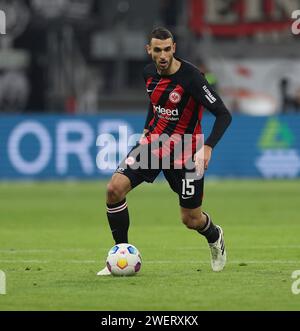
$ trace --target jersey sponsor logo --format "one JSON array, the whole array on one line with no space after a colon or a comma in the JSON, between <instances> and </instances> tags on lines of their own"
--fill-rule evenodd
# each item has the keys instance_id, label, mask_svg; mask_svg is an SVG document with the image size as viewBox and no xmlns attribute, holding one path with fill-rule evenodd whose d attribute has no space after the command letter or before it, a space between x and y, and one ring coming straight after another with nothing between
<instances>
[{"instance_id":1,"label":"jersey sponsor logo","mask_svg":"<svg viewBox=\"0 0 300 331\"><path fill-rule=\"evenodd\" d=\"M216 98L215 98L205 84L203 87L202 87L206 94L205 95L206 98L211 104L215 102L216 100Z\"/></svg>"},{"instance_id":2,"label":"jersey sponsor logo","mask_svg":"<svg viewBox=\"0 0 300 331\"><path fill-rule=\"evenodd\" d=\"M162 115L173 116L178 116L179 112L178 114L178 110L177 108L175 109L166 109L162 107L159 104L158 106L154 106L155 111L158 113Z\"/></svg>"},{"instance_id":3,"label":"jersey sponsor logo","mask_svg":"<svg viewBox=\"0 0 300 331\"><path fill-rule=\"evenodd\" d=\"M173 103L179 103L181 100L181 96L178 92L174 91L172 91L169 95L169 100Z\"/></svg>"},{"instance_id":4,"label":"jersey sponsor logo","mask_svg":"<svg viewBox=\"0 0 300 331\"><path fill-rule=\"evenodd\" d=\"M147 88L147 92L150 93L154 90L152 90Z\"/></svg>"}]
</instances>

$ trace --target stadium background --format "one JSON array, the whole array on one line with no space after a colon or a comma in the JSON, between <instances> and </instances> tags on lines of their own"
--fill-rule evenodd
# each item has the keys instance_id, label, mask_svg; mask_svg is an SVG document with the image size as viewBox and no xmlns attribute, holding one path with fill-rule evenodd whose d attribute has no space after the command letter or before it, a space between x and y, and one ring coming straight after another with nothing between
<instances>
[{"instance_id":1,"label":"stadium background","mask_svg":"<svg viewBox=\"0 0 300 331\"><path fill-rule=\"evenodd\" d=\"M274 195L274 203L278 203L283 191L286 197L299 198L300 154L300 30L292 30L292 12L300 8L300 1L250 0L223 1L219 0L156 0L150 1L128 0L87 0L83 1L69 0L12 0L8 1L0 0L0 9L6 13L6 34L0 35L0 187L3 202L14 199L19 212L26 211L24 220L18 217L11 221L8 204L2 203L0 215L2 225L1 270L10 270L16 285L20 275L15 270L8 255L10 249L36 249L40 245L33 240L24 242L18 228L22 221L21 228L30 235L30 228L39 194L50 197L41 214L47 213L56 192L63 192L70 180L75 180L74 189L87 194L89 185L99 204L104 204L104 187L120 155L111 163L111 169L97 169L96 158L100 147L95 145L98 134L110 134L119 142L122 153L127 153L123 143L125 133L142 133L148 102L142 76L142 69L149 60L145 51L148 34L154 26L164 26L173 31L178 45L177 55L197 65L224 100L233 117L232 125L214 152L207 179L218 179L229 192L236 187L242 189L233 205L239 205L244 192L250 199L248 190L253 193L251 199L270 184L270 190L266 194ZM291 216L291 232L300 228L295 199L289 202L281 211ZM69 303L59 306L39 302L30 304L28 309L75 308ZM251 208L257 223L264 209L264 204L256 210L257 200L248 200L244 208ZM22 202L22 194L32 194L32 215ZM213 119L207 112L203 120L204 134L209 132ZM94 205L94 226L106 215ZM145 302L144 306L134 309L172 309L172 305L150 306ZM21 304L10 301L0 309L23 309ZM64 219L67 209L62 214L59 224L72 226L68 219ZM110 240L106 239L101 243L102 255L109 246ZM30 259L22 255L19 262L25 269ZM293 257L298 259L299 244L295 240ZM95 269L101 265L99 251L95 251L98 255ZM245 303L244 309L255 309L255 305ZM109 236L108 229L101 228L102 236ZM207 309L225 308L212 303ZM246 217L244 225L249 225L254 220ZM274 224L273 213L266 224ZM277 309L296 308L287 304ZM82 203L76 197L70 204ZM83 306L79 309L94 309L94 306ZM292 245L292 234L285 239ZM106 309L117 309L111 302ZM229 219L229 209L225 207L225 213ZM147 246L140 243L147 255ZM92 180L81 185L80 180ZM274 214L277 222L279 210ZM197 306L184 306L197 310ZM35 183L28 187L25 182ZM52 250L58 249L53 242ZM294 259L283 255L283 259ZM96 188L99 179L99 193ZM47 191L53 185L54 191ZM80 218L86 218L83 211ZM260 307L268 307L267 302Z\"/></svg>"},{"instance_id":2,"label":"stadium background","mask_svg":"<svg viewBox=\"0 0 300 331\"><path fill-rule=\"evenodd\" d=\"M98 133L110 133L119 139L118 124L122 123L135 133L141 132L148 103L142 77L142 68L149 60L145 50L147 35L153 26L164 25L174 32L178 46L178 55L197 65L220 94L235 118L230 132L215 150L215 159L207 176L248 177L298 177L300 172L299 133L300 90L299 35L293 35L291 13L300 6L296 1L166 1L109 1L69 1L34 1L1 1L2 9L7 13L7 35L1 35L0 108L1 112L1 151L0 179L68 178L87 178L109 176L109 172L95 169L96 149L95 143ZM67 150L59 149L58 144L61 138L57 136L59 123L68 123L64 139ZM204 133L208 132L210 120L207 115L204 120ZM64 170L58 170L61 157L65 161ZM75 152L72 142L86 150ZM16 140L15 134L22 131L21 136ZM84 140L88 144L84 147L79 143ZM30 125L39 127L31 132ZM80 122L76 127L72 127L73 122Z\"/></svg>"}]
</instances>

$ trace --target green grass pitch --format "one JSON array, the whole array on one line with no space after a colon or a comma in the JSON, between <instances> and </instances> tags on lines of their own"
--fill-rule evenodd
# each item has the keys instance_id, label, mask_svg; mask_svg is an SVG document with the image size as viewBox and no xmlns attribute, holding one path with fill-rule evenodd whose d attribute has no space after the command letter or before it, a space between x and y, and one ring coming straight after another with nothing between
<instances>
[{"instance_id":1,"label":"green grass pitch","mask_svg":"<svg viewBox=\"0 0 300 331\"><path fill-rule=\"evenodd\" d=\"M177 197L164 182L142 185L129 194L127 199L131 216L130 242L138 247L144 261L139 275L125 278L97 277L95 273L103 267L107 251L113 244L105 212L105 182L17 183L0 183L0 269L6 273L7 293L0 296L0 310L97 310L101 311L134 310L178 310L189 311L212 310L300 310L300 296L292 293L292 271L300 269L300 218L299 213L300 181L206 181L203 209L210 213L215 223L223 226L228 257L228 263L222 273L211 272L209 250L205 239L195 232L187 229L180 221Z\"/></svg>"}]
</instances>

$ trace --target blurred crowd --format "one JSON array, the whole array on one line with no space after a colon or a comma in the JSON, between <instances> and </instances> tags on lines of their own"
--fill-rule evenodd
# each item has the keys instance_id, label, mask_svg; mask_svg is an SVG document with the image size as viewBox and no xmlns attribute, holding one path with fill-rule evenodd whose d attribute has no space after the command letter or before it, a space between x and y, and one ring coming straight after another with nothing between
<instances>
[{"instance_id":1,"label":"blurred crowd","mask_svg":"<svg viewBox=\"0 0 300 331\"><path fill-rule=\"evenodd\" d=\"M288 113L299 112L300 114L300 86L297 86L293 95L290 92L291 87L288 78L284 78L280 81L280 85L282 102L281 108L283 113Z\"/></svg>"},{"instance_id":2,"label":"blurred crowd","mask_svg":"<svg viewBox=\"0 0 300 331\"><path fill-rule=\"evenodd\" d=\"M150 2L134 0L112 0L108 2L104 0L0 0L0 7L6 15L6 34L0 35L0 112L16 113L47 112L94 113L104 110L136 109L143 110L146 102L141 71L149 60L144 49L148 34L154 26L162 25L172 30L178 43L178 55L196 64L205 75L209 83L226 99L229 89L222 84L229 81L222 73L227 69L216 70L212 60L219 64L221 57L223 62L235 58L228 51L228 45L240 42L247 47L239 50L239 57L247 58L251 49L261 47L256 43L262 38L262 33L242 36L240 34L228 36L228 31L219 31L204 25L204 20L220 20L223 16L225 23L234 10L239 14L242 9L241 4L252 3L248 0L232 1L225 4L220 0L209 0L210 12L205 14L199 4L207 1L154 0ZM288 78L278 78L276 94L281 96L281 101L277 102L276 111L285 113L300 112L300 87ZM233 111L241 111L243 106L236 96L246 93L236 90L231 92L229 103ZM269 31L264 37L278 36L272 41L280 45L281 39L277 37L288 33L285 26L284 32ZM286 48L288 57L293 46ZM284 76L282 69L278 75ZM289 36L292 45L293 37Z\"/></svg>"}]
</instances>

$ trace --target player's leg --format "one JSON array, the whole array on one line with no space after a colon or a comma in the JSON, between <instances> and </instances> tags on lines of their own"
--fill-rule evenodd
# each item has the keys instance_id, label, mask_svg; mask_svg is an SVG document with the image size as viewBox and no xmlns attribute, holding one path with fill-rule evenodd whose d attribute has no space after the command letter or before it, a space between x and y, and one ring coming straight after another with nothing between
<instances>
[{"instance_id":1,"label":"player's leg","mask_svg":"<svg viewBox=\"0 0 300 331\"><path fill-rule=\"evenodd\" d=\"M115 240L115 244L124 243L128 243L129 216L126 199L126 196L128 192L143 182L148 174L145 170L138 168L132 168L128 163L129 157L132 165L141 151L138 144L132 148L132 149L124 160L119 165L107 186L106 202L107 206L107 216L114 240Z\"/></svg>"},{"instance_id":2,"label":"player's leg","mask_svg":"<svg viewBox=\"0 0 300 331\"><path fill-rule=\"evenodd\" d=\"M112 235L116 244L121 243L127 243L128 241L129 215L126 200L126 195L132 188L130 179L126 176L122 174L116 172L112 177L107 186L106 198L107 216L108 221L111 229ZM99 276L107 276L112 274L107 267L105 267L96 274Z\"/></svg>"},{"instance_id":3,"label":"player's leg","mask_svg":"<svg viewBox=\"0 0 300 331\"><path fill-rule=\"evenodd\" d=\"M210 248L211 252L211 264L213 271L221 271L224 267L226 263L226 254L224 238L223 229L219 226L214 224L209 215L201 210L201 207L191 209L181 206L181 217L183 222L187 228L195 230L206 238Z\"/></svg>"},{"instance_id":4,"label":"player's leg","mask_svg":"<svg viewBox=\"0 0 300 331\"><path fill-rule=\"evenodd\" d=\"M219 232L217 228L213 223L211 219L207 213L201 211L201 207L194 208L192 209L181 206L181 219L184 224L188 229L192 229L197 231L207 239L208 243L212 243L216 242L219 237ZM187 204L184 205L187 206Z\"/></svg>"},{"instance_id":5,"label":"player's leg","mask_svg":"<svg viewBox=\"0 0 300 331\"><path fill-rule=\"evenodd\" d=\"M200 206L193 209L194 202L192 197L189 202L182 200L180 202L181 218L184 225L189 229L195 230L200 234L204 236L209 244L215 243L219 238L219 232L218 227L214 225L210 217L207 213L203 212L202 211Z\"/></svg>"},{"instance_id":6,"label":"player's leg","mask_svg":"<svg viewBox=\"0 0 300 331\"><path fill-rule=\"evenodd\" d=\"M107 186L106 202L107 204L107 216L113 237L116 244L123 243L128 243L129 216L126 198L127 193L143 182L153 182L159 173L159 169L155 170L147 169L133 169L126 164L127 157L125 158L115 172ZM106 267L97 273L97 275L102 276L110 275L111 274L107 267Z\"/></svg>"},{"instance_id":7,"label":"player's leg","mask_svg":"<svg viewBox=\"0 0 300 331\"><path fill-rule=\"evenodd\" d=\"M126 195L132 188L130 179L126 176L119 173L115 173L112 177L110 181L107 186L106 198L107 214L108 221L111 229L112 235L116 244L121 243L128 243L129 216L126 199Z\"/></svg>"},{"instance_id":8,"label":"player's leg","mask_svg":"<svg viewBox=\"0 0 300 331\"><path fill-rule=\"evenodd\" d=\"M187 228L195 230L206 238L210 247L212 256L212 267L214 271L218 271L222 270L226 262L226 254L225 250L223 232L221 228L213 223L209 215L201 210L204 185L204 176L200 179L188 178L186 170L182 169L173 170L164 170L164 174L172 190L178 194L180 207L181 207L181 217L182 221L186 226Z\"/></svg>"}]
</instances>

